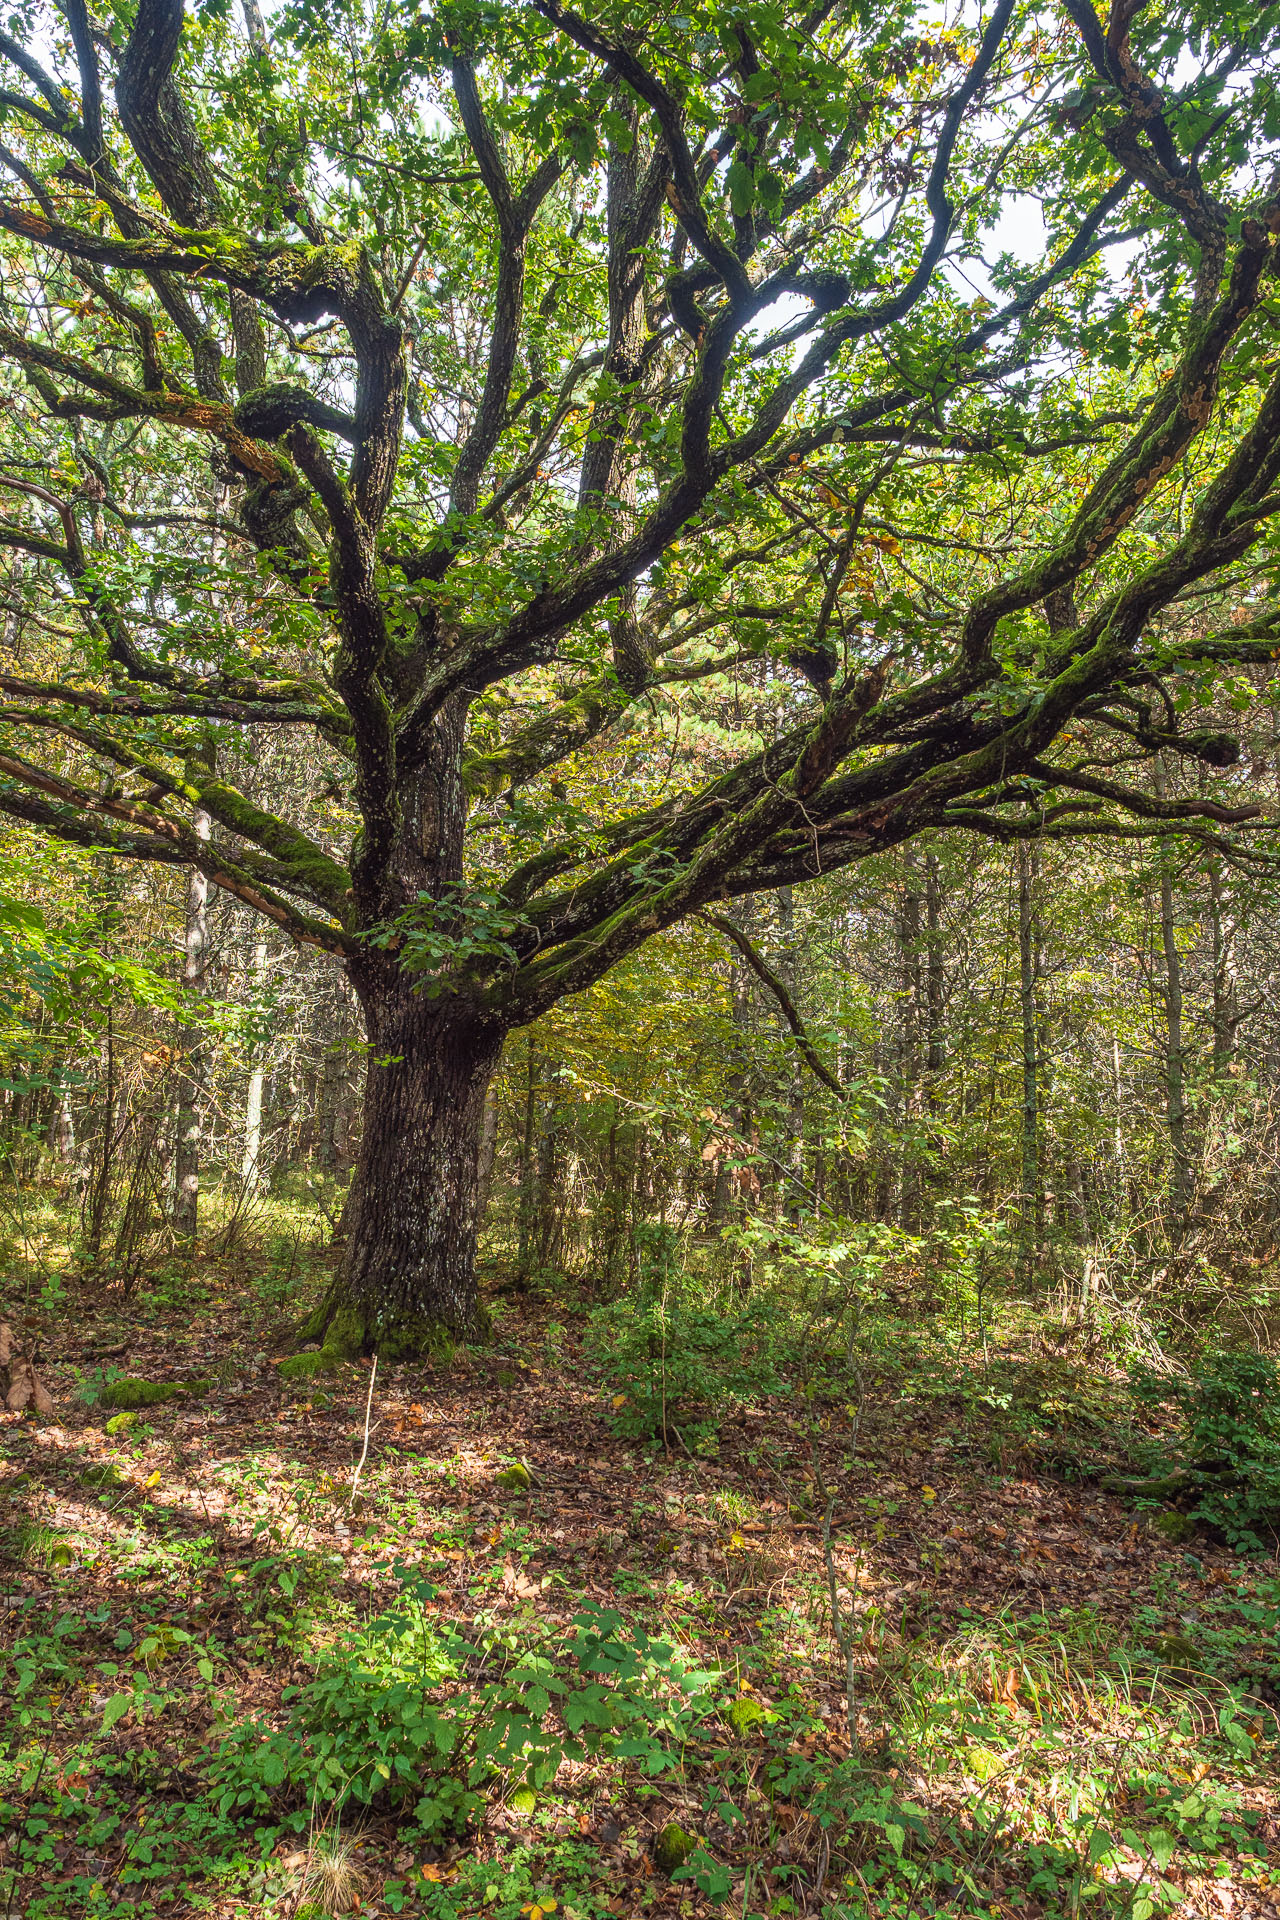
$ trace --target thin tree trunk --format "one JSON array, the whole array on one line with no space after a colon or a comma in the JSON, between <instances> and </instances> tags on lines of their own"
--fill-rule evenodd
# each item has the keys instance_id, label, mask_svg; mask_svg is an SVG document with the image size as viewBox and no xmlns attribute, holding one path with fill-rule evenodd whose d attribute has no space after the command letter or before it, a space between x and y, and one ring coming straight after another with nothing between
<instances>
[{"instance_id":1,"label":"thin tree trunk","mask_svg":"<svg viewBox=\"0 0 1280 1920\"><path fill-rule=\"evenodd\" d=\"M914 863L910 849L906 852L907 881L897 925L900 983L898 991L898 1060L900 1137L890 1210L901 1226L911 1228L917 1212L917 1168L914 1157L913 1123L919 1118L921 1094L920 1028L921 1000L921 897L915 882Z\"/></svg>"},{"instance_id":2,"label":"thin tree trunk","mask_svg":"<svg viewBox=\"0 0 1280 1920\"><path fill-rule=\"evenodd\" d=\"M1213 1008L1212 1017L1214 1082L1220 1087L1229 1074L1234 1056L1236 1027L1238 1022L1235 959L1235 927L1225 900L1221 862L1216 856L1211 858L1209 869L1213 978Z\"/></svg>"},{"instance_id":3,"label":"thin tree trunk","mask_svg":"<svg viewBox=\"0 0 1280 1920\"><path fill-rule=\"evenodd\" d=\"M204 1040L199 1032L184 1048L177 1092L176 1141L174 1162L176 1184L172 1223L179 1238L193 1244L197 1234L200 1150L200 1100L205 1062ZM183 994L195 1000L203 991L207 963L208 933L208 879L200 870L192 867L188 882L182 979ZM211 837L211 817L203 808L197 808L192 819L195 836L206 843Z\"/></svg>"},{"instance_id":4,"label":"thin tree trunk","mask_svg":"<svg viewBox=\"0 0 1280 1920\"><path fill-rule=\"evenodd\" d=\"M47 1145L60 1161L67 1163L74 1161L77 1147L74 1116L67 1090L60 1077L53 1091L53 1104L51 1108L47 1134Z\"/></svg>"},{"instance_id":5,"label":"thin tree trunk","mask_svg":"<svg viewBox=\"0 0 1280 1920\"><path fill-rule=\"evenodd\" d=\"M91 1258L96 1259L100 1251L110 1199L116 1137L116 1059L113 1010L109 1005L106 1011L105 1046L105 1080L99 1149L94 1162L86 1209L86 1243Z\"/></svg>"},{"instance_id":6,"label":"thin tree trunk","mask_svg":"<svg viewBox=\"0 0 1280 1920\"><path fill-rule=\"evenodd\" d=\"M1175 1214L1184 1211L1190 1190L1190 1167L1186 1133L1185 1064L1181 962L1177 944L1170 844L1160 842L1160 878L1159 901L1165 1020L1165 1073L1166 1113L1170 1150L1169 1203ZM1165 791L1164 761L1158 754L1154 762L1156 796L1163 799Z\"/></svg>"},{"instance_id":7,"label":"thin tree trunk","mask_svg":"<svg viewBox=\"0 0 1280 1920\"><path fill-rule=\"evenodd\" d=\"M1121 1054L1119 1039L1112 1035L1112 1063L1115 1106L1114 1110L1113 1153L1116 1172L1117 1205L1123 1207L1127 1191L1125 1175L1125 1144L1123 1126L1124 1105Z\"/></svg>"},{"instance_id":8,"label":"thin tree trunk","mask_svg":"<svg viewBox=\"0 0 1280 1920\"><path fill-rule=\"evenodd\" d=\"M491 1188L496 1154L499 1120L499 1105L496 1081L491 1080L485 1094L480 1137L477 1180L477 1235L483 1229Z\"/></svg>"},{"instance_id":9,"label":"thin tree trunk","mask_svg":"<svg viewBox=\"0 0 1280 1920\"><path fill-rule=\"evenodd\" d=\"M529 1034L526 1044L526 1079L519 1172L517 1258L517 1279L527 1280L532 1269L536 1215L537 1173L536 1102L538 1064L534 1038Z\"/></svg>"},{"instance_id":10,"label":"thin tree trunk","mask_svg":"<svg viewBox=\"0 0 1280 1920\"><path fill-rule=\"evenodd\" d=\"M728 960L731 1022L730 1065L725 1077L726 1103L731 1139L722 1143L714 1164L714 1177L709 1216L710 1225L723 1225L735 1211L735 1193L739 1200L753 1170L740 1165L735 1169L730 1163L740 1159L750 1123L745 1103L747 1088L746 1065L748 1054L750 999L750 974L736 949L730 948Z\"/></svg>"},{"instance_id":11,"label":"thin tree trunk","mask_svg":"<svg viewBox=\"0 0 1280 1920\"><path fill-rule=\"evenodd\" d=\"M1040 1144L1040 1061L1038 1008L1039 940L1036 889L1038 859L1035 849L1027 842L1019 842L1017 852L1019 939L1019 992L1022 1050L1021 1156L1021 1238L1020 1261L1025 1277L1029 1277L1043 1236L1044 1204Z\"/></svg>"},{"instance_id":12,"label":"thin tree trunk","mask_svg":"<svg viewBox=\"0 0 1280 1920\"><path fill-rule=\"evenodd\" d=\"M247 1195L256 1192L261 1182L260 1164L263 1098L265 1079L265 1050L255 1046L246 1095L242 1181ZM257 940L254 948L252 978L255 996L259 992L265 975L267 949L265 940Z\"/></svg>"},{"instance_id":13,"label":"thin tree trunk","mask_svg":"<svg viewBox=\"0 0 1280 1920\"><path fill-rule=\"evenodd\" d=\"M803 1211L809 1198L805 1176L805 1127L806 1117L803 1064L798 1056L793 1056L787 1102L787 1187L783 1198L784 1212L797 1218ZM792 888L784 887L777 890L781 952L778 972L794 1001L796 995L796 968L794 902Z\"/></svg>"},{"instance_id":14,"label":"thin tree trunk","mask_svg":"<svg viewBox=\"0 0 1280 1920\"><path fill-rule=\"evenodd\" d=\"M938 858L931 849L925 859L926 889L926 1009L928 1098L931 1105L937 1102L937 1080L945 1063L945 1046L943 1022L944 1002L943 950L941 924L942 899Z\"/></svg>"}]
</instances>

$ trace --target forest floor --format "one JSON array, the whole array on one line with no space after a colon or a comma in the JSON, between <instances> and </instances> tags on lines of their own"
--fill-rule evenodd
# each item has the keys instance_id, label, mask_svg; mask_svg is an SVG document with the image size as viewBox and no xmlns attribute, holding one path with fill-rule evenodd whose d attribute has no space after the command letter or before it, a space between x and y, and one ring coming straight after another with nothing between
<instances>
[{"instance_id":1,"label":"forest floor","mask_svg":"<svg viewBox=\"0 0 1280 1920\"><path fill-rule=\"evenodd\" d=\"M1027 1915L1280 1915L1280 1581L1274 1557L1232 1557L1218 1540L1097 1487L1114 1367L1102 1356L1050 1351L1032 1315L974 1336L877 1328L855 1404L832 1378L726 1405L694 1446L619 1436L617 1394L584 1347L586 1311L503 1301L493 1344L438 1364L282 1380L289 1313L266 1267L241 1254L123 1298L83 1278L12 1296L0 1309L37 1346L55 1413L1 1415L0 1893L5 1920L173 1914L600 1920L603 1915ZM102 1392L119 1376L203 1384L108 1430ZM846 1674L858 1696L851 1753Z\"/></svg>"}]
</instances>

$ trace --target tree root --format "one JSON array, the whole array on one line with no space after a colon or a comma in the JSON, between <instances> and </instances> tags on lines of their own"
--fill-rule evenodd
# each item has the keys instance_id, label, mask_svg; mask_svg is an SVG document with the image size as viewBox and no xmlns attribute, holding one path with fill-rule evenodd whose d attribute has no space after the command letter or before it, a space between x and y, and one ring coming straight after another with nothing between
<instances>
[{"instance_id":1,"label":"tree root","mask_svg":"<svg viewBox=\"0 0 1280 1920\"><path fill-rule=\"evenodd\" d=\"M1225 1465L1215 1465L1205 1462L1194 1462L1175 1469L1166 1474L1149 1477L1106 1476L1098 1482L1104 1490L1136 1497L1169 1498L1199 1486L1227 1487L1243 1482L1243 1477Z\"/></svg>"},{"instance_id":2,"label":"tree root","mask_svg":"<svg viewBox=\"0 0 1280 1920\"><path fill-rule=\"evenodd\" d=\"M1109 1474L1098 1482L1103 1490L1135 1497L1168 1498L1187 1489L1193 1479L1189 1468L1180 1468L1168 1474L1143 1478Z\"/></svg>"}]
</instances>

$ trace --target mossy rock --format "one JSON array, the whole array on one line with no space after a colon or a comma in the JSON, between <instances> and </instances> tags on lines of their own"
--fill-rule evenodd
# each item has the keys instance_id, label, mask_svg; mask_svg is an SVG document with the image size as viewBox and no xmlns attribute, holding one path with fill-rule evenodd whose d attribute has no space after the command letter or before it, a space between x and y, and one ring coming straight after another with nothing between
<instances>
[{"instance_id":1,"label":"mossy rock","mask_svg":"<svg viewBox=\"0 0 1280 1920\"><path fill-rule=\"evenodd\" d=\"M532 1485L532 1476L527 1466L516 1461L503 1468L495 1477L495 1485L503 1489L522 1492L530 1489Z\"/></svg>"},{"instance_id":2,"label":"mossy rock","mask_svg":"<svg viewBox=\"0 0 1280 1920\"><path fill-rule=\"evenodd\" d=\"M537 1808L537 1796L533 1789L525 1786L513 1792L508 1803L514 1813L523 1818L529 1818Z\"/></svg>"},{"instance_id":3,"label":"mossy rock","mask_svg":"<svg viewBox=\"0 0 1280 1920\"><path fill-rule=\"evenodd\" d=\"M123 1477L115 1466L109 1463L88 1465L82 1472L80 1476L82 1483L89 1486L104 1489L119 1488L125 1484Z\"/></svg>"},{"instance_id":4,"label":"mossy rock","mask_svg":"<svg viewBox=\"0 0 1280 1920\"><path fill-rule=\"evenodd\" d=\"M124 1436L139 1423L139 1414L137 1410L125 1410L114 1415L105 1422L105 1431L107 1435L114 1438Z\"/></svg>"},{"instance_id":5,"label":"mossy rock","mask_svg":"<svg viewBox=\"0 0 1280 1920\"><path fill-rule=\"evenodd\" d=\"M1163 1665L1180 1669L1199 1670L1203 1659L1196 1645L1183 1635L1170 1633L1158 1636L1151 1642L1151 1651Z\"/></svg>"},{"instance_id":6,"label":"mossy rock","mask_svg":"<svg viewBox=\"0 0 1280 1920\"><path fill-rule=\"evenodd\" d=\"M1162 1539L1173 1544L1182 1544L1194 1537L1196 1530L1195 1523L1187 1515L1176 1509L1170 1509L1152 1516L1149 1524L1152 1530Z\"/></svg>"},{"instance_id":7,"label":"mossy rock","mask_svg":"<svg viewBox=\"0 0 1280 1920\"><path fill-rule=\"evenodd\" d=\"M343 1362L324 1349L307 1351L290 1356L281 1362L278 1370L281 1380L309 1380L321 1374L335 1372Z\"/></svg>"},{"instance_id":8,"label":"mossy rock","mask_svg":"<svg viewBox=\"0 0 1280 1920\"><path fill-rule=\"evenodd\" d=\"M5 1549L12 1557L30 1566L53 1567L69 1565L75 1561L75 1551L72 1545L43 1523L27 1519L21 1521L2 1536Z\"/></svg>"},{"instance_id":9,"label":"mossy rock","mask_svg":"<svg viewBox=\"0 0 1280 1920\"><path fill-rule=\"evenodd\" d=\"M1005 1765L1004 1757L993 1749L977 1744L964 1748L963 1758L966 1769L972 1778L980 1784L985 1784L994 1778Z\"/></svg>"},{"instance_id":10,"label":"mossy rock","mask_svg":"<svg viewBox=\"0 0 1280 1920\"><path fill-rule=\"evenodd\" d=\"M653 1847L653 1861L658 1870L670 1877L683 1865L700 1843L698 1836L686 1830L676 1822L670 1822L659 1831Z\"/></svg>"},{"instance_id":11,"label":"mossy rock","mask_svg":"<svg viewBox=\"0 0 1280 1920\"><path fill-rule=\"evenodd\" d=\"M181 1395L185 1389L178 1384L153 1382L131 1377L121 1377L109 1382L103 1389L100 1398L102 1406L133 1411L165 1403Z\"/></svg>"},{"instance_id":12,"label":"mossy rock","mask_svg":"<svg viewBox=\"0 0 1280 1920\"><path fill-rule=\"evenodd\" d=\"M756 1701L745 1695L734 1699L724 1712L724 1718L733 1730L741 1736L745 1736L752 1728L766 1718L765 1709Z\"/></svg>"}]
</instances>

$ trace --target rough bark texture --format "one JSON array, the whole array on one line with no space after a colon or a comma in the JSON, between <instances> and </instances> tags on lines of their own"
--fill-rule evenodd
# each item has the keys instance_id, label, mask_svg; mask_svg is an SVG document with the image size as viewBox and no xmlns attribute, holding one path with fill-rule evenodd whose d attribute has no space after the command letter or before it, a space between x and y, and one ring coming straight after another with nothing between
<instances>
[{"instance_id":1,"label":"rough bark texture","mask_svg":"<svg viewBox=\"0 0 1280 1920\"><path fill-rule=\"evenodd\" d=\"M425 1352L484 1331L474 1271L482 1126L486 1091L501 1054L503 1031L455 1001L442 1005L415 994L390 968L375 982L360 983L371 1031L363 1134L347 1222L347 1243L340 1275L327 1300L302 1330L304 1338L322 1338L325 1355L336 1360L374 1349L386 1359Z\"/></svg>"}]
</instances>

